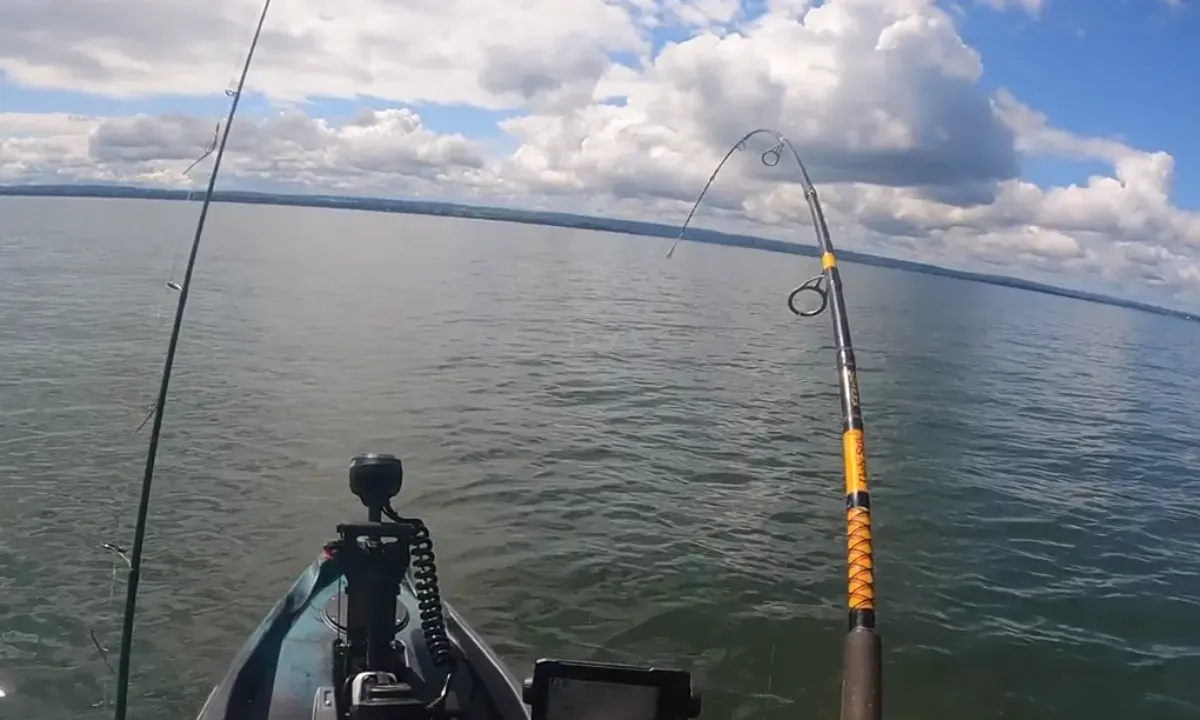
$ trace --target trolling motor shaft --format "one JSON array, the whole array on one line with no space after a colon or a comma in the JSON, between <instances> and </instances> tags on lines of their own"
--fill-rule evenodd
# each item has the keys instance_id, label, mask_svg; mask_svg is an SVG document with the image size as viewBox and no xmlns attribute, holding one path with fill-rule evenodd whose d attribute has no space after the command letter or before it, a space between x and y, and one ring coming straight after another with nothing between
<instances>
[{"instance_id":1,"label":"trolling motor shaft","mask_svg":"<svg viewBox=\"0 0 1200 720\"><path fill-rule=\"evenodd\" d=\"M338 524L339 539L327 547L342 566L347 583L346 641L339 646L350 666L365 662L362 670L395 671L403 656L398 657L394 645L397 599L402 581L409 568L411 546L418 529L412 523L382 521L385 510L402 487L403 469L401 461L393 455L372 453L353 457L348 473L350 489L368 509L368 522Z\"/></svg>"},{"instance_id":2,"label":"trolling motor shaft","mask_svg":"<svg viewBox=\"0 0 1200 720\"><path fill-rule=\"evenodd\" d=\"M414 526L389 523L370 522L341 524L337 527L339 538L330 548L341 564L346 578L346 647L352 661L356 656L366 663L365 669L394 671L404 662L393 645L396 629L397 598L403 578L409 567L409 548L416 531Z\"/></svg>"}]
</instances>

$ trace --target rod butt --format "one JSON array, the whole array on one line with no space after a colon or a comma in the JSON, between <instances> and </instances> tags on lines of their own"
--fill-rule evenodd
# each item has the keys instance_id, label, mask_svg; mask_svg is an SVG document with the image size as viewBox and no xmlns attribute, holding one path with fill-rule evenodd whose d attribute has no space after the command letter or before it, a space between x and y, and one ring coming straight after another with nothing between
<instances>
[{"instance_id":1,"label":"rod butt","mask_svg":"<svg viewBox=\"0 0 1200 720\"><path fill-rule=\"evenodd\" d=\"M882 720L882 698L881 665L882 648L880 638L872 629L856 628L847 633L844 643L844 663L841 708L841 720Z\"/></svg>"}]
</instances>

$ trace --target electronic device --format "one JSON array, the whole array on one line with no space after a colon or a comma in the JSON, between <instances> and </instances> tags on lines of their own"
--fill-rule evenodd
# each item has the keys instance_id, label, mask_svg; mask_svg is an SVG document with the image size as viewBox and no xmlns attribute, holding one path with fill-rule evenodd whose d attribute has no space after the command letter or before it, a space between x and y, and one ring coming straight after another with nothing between
<instances>
[{"instance_id":1,"label":"electronic device","mask_svg":"<svg viewBox=\"0 0 1200 720\"><path fill-rule=\"evenodd\" d=\"M532 679L526 681L524 690L525 700L531 709L531 720L688 720L699 716L701 701L692 691L690 674L685 671L602 663L543 659L536 662Z\"/></svg>"}]
</instances>

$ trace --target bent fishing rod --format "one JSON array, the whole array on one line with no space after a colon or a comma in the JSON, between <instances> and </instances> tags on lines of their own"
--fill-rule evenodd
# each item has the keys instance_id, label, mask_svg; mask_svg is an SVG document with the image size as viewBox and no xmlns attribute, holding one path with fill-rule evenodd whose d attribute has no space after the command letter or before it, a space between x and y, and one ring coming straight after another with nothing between
<instances>
[{"instance_id":1,"label":"bent fishing rod","mask_svg":"<svg viewBox=\"0 0 1200 720\"><path fill-rule=\"evenodd\" d=\"M667 255L671 257L690 224L705 195L728 160L756 135L767 135L776 143L760 156L761 163L769 167L778 166L786 150L799 169L805 198L812 218L822 268L821 272L794 289L787 298L787 306L793 314L803 317L814 317L829 307L835 342L842 422L847 544L847 585L848 631L845 639L841 709L841 720L882 720L882 644L876 630L874 569L870 505L864 444L864 431L856 363L835 252L817 193L804 164L790 141L778 131L760 128L748 133L732 146L714 170L690 211ZM797 297L806 292L818 295L819 303L814 309L804 309L797 306Z\"/></svg>"},{"instance_id":2,"label":"bent fishing rod","mask_svg":"<svg viewBox=\"0 0 1200 720\"><path fill-rule=\"evenodd\" d=\"M172 371L185 310L197 257L222 160L226 149L231 129L268 12L272 0L264 1L235 91L227 92L232 98L220 140L216 148L213 165L196 225L183 280L178 287L179 295L153 415L153 421L147 450L143 480L141 486L132 550L129 559L126 594L118 663L115 720L126 720L131 663L131 655L138 591L154 472Z\"/></svg>"}]
</instances>

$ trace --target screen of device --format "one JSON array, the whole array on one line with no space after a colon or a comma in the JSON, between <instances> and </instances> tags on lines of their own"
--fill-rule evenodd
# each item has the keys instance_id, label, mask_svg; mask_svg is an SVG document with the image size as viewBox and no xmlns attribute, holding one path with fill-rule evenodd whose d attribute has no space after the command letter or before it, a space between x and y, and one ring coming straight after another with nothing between
<instances>
[{"instance_id":1,"label":"screen of device","mask_svg":"<svg viewBox=\"0 0 1200 720\"><path fill-rule=\"evenodd\" d=\"M600 681L555 677L550 679L546 696L546 720L656 720L659 701L659 689L651 685L623 684Z\"/></svg>"}]
</instances>

